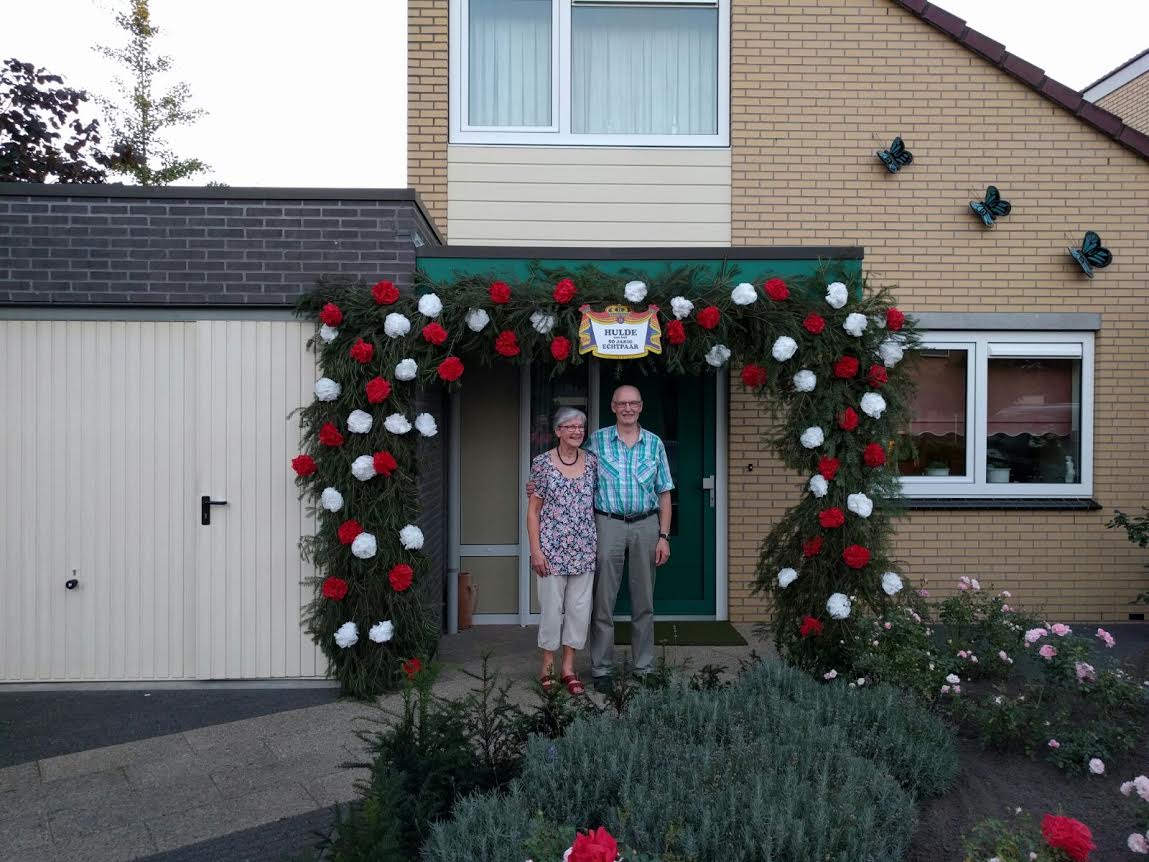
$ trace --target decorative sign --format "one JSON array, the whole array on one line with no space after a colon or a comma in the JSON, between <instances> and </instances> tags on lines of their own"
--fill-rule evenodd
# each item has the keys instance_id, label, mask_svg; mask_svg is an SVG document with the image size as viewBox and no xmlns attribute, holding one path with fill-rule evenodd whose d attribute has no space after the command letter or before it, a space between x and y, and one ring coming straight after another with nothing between
<instances>
[{"instance_id":1,"label":"decorative sign","mask_svg":"<svg viewBox=\"0 0 1149 862\"><path fill-rule=\"evenodd\" d=\"M626 305L608 306L603 312L595 312L585 305L579 309L583 314L579 329L579 354L589 353L598 358L621 359L633 359L661 353L661 328L657 316L658 306L649 306L644 312L634 312Z\"/></svg>"}]
</instances>

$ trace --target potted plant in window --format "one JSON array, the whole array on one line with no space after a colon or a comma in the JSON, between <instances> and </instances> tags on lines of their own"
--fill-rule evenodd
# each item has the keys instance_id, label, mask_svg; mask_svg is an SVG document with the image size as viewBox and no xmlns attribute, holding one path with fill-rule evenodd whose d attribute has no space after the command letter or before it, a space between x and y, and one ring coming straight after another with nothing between
<instances>
[{"instance_id":1,"label":"potted plant in window","mask_svg":"<svg viewBox=\"0 0 1149 862\"><path fill-rule=\"evenodd\" d=\"M925 475L934 477L941 476L950 476L950 467L944 462L935 460L928 463L925 470Z\"/></svg>"},{"instance_id":2,"label":"potted plant in window","mask_svg":"<svg viewBox=\"0 0 1149 862\"><path fill-rule=\"evenodd\" d=\"M987 453L987 482L992 483L1008 483L1010 480L1010 469L1009 462L998 452L991 450Z\"/></svg>"}]
</instances>

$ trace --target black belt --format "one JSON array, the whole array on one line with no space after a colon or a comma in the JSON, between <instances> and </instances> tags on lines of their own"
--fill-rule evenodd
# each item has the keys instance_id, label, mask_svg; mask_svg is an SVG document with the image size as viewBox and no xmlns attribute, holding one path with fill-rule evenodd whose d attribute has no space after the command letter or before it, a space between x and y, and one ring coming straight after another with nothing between
<instances>
[{"instance_id":1,"label":"black belt","mask_svg":"<svg viewBox=\"0 0 1149 862\"><path fill-rule=\"evenodd\" d=\"M638 514L626 515L610 513L595 509L596 514L613 519L622 521L626 523L632 523L640 521L659 513L657 509Z\"/></svg>"}]
</instances>

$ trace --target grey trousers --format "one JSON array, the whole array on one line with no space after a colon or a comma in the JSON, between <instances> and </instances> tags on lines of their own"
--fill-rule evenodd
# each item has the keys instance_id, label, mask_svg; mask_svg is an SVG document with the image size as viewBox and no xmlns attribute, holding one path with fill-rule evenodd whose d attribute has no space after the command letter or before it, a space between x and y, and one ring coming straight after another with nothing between
<instances>
[{"instance_id":1,"label":"grey trousers","mask_svg":"<svg viewBox=\"0 0 1149 862\"><path fill-rule=\"evenodd\" d=\"M597 677L610 674L613 670L614 636L613 612L623 574L625 557L629 555L629 578L632 625L632 653L635 672L641 674L651 672L654 662L654 627L653 598L656 569L654 559L658 536L659 521L657 514L637 522L628 523L596 514L597 540L597 564L594 588L594 603L591 627L591 646L592 674Z\"/></svg>"},{"instance_id":2,"label":"grey trousers","mask_svg":"<svg viewBox=\"0 0 1149 862\"><path fill-rule=\"evenodd\" d=\"M578 650L583 649L586 642L592 603L592 591L593 573L588 573L573 576L551 575L544 577L536 576L536 580L540 610L538 645L541 649L552 652L557 650L560 644Z\"/></svg>"}]
</instances>

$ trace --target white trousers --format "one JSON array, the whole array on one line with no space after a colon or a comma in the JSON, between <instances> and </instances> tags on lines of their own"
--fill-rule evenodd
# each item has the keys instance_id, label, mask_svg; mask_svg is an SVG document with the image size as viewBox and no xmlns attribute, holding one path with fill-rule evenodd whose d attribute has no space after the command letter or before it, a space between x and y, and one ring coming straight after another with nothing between
<instances>
[{"instance_id":1,"label":"white trousers","mask_svg":"<svg viewBox=\"0 0 1149 862\"><path fill-rule=\"evenodd\" d=\"M538 645L542 650L555 651L562 645L578 650L585 646L591 615L594 574L588 573L573 576L551 575L544 577L536 576L540 613Z\"/></svg>"}]
</instances>

